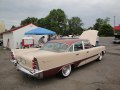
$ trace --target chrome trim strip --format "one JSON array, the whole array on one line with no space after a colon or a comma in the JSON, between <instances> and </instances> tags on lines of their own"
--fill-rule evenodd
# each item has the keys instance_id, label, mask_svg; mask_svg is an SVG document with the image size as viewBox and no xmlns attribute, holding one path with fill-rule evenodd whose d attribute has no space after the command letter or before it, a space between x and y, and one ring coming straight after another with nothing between
<instances>
[{"instance_id":1,"label":"chrome trim strip","mask_svg":"<svg viewBox=\"0 0 120 90\"><path fill-rule=\"evenodd\" d=\"M9 60L13 63L17 63L17 61L15 60Z\"/></svg>"}]
</instances>

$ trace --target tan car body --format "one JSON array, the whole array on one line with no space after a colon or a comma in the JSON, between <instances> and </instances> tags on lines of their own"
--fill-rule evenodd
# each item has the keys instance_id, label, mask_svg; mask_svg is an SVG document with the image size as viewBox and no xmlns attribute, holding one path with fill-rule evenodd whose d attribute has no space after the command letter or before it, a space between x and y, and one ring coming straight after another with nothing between
<instances>
[{"instance_id":1,"label":"tan car body","mask_svg":"<svg viewBox=\"0 0 120 90\"><path fill-rule=\"evenodd\" d=\"M21 68L25 69L25 74L26 73L29 72L31 73L35 73L34 72L32 68L32 62L33 58L36 58L39 66L39 72L38 70L37 74L42 73L42 75L40 75L40 78L43 77L41 78L45 77L58 73L64 66L69 64L75 67L78 67L85 64L95 60L98 58L100 53L105 53L105 46L101 46L93 47L86 49L84 47L84 45L82 50L69 52L70 51L62 52L56 52L41 50L39 48L23 49L13 49L12 52L14 53L15 59L16 60L15 63L19 64L20 68L19 66L18 69ZM81 39L79 39L79 40L75 42L72 44L70 45L74 45L77 42L81 41ZM30 74L32 75L34 76L36 74ZM38 74L37 77L39 76ZM83 39L82 41L84 41ZM27 72L26 72L26 71L27 69ZM23 71L24 73L24 70Z\"/></svg>"}]
</instances>

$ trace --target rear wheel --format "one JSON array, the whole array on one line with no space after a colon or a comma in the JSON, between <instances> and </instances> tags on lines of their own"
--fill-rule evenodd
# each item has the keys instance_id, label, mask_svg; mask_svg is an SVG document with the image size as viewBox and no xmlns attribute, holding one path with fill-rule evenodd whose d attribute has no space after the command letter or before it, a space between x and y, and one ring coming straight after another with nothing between
<instances>
[{"instance_id":1,"label":"rear wheel","mask_svg":"<svg viewBox=\"0 0 120 90\"><path fill-rule=\"evenodd\" d=\"M65 66L64 66L60 72L60 76L66 78L64 77L68 77L70 75L71 71L71 65L70 64Z\"/></svg>"}]
</instances>

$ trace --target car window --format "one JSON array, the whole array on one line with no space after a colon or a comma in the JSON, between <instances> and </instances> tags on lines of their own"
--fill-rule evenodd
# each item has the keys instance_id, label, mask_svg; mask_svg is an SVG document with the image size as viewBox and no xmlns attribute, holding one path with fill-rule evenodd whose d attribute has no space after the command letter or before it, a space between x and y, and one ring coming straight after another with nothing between
<instances>
[{"instance_id":1,"label":"car window","mask_svg":"<svg viewBox=\"0 0 120 90\"><path fill-rule=\"evenodd\" d=\"M69 49L70 52L74 51L73 50L73 44Z\"/></svg>"},{"instance_id":2,"label":"car window","mask_svg":"<svg viewBox=\"0 0 120 90\"><path fill-rule=\"evenodd\" d=\"M82 41L75 43L74 46L74 51L84 50L83 49Z\"/></svg>"},{"instance_id":3,"label":"car window","mask_svg":"<svg viewBox=\"0 0 120 90\"><path fill-rule=\"evenodd\" d=\"M86 41L83 41L84 45L84 48L87 49L91 48L91 45L89 41L88 40L84 40Z\"/></svg>"},{"instance_id":4,"label":"car window","mask_svg":"<svg viewBox=\"0 0 120 90\"><path fill-rule=\"evenodd\" d=\"M53 51L58 52L65 52L67 50L68 46L66 44L60 43L46 43L42 48L41 46L41 50Z\"/></svg>"}]
</instances>

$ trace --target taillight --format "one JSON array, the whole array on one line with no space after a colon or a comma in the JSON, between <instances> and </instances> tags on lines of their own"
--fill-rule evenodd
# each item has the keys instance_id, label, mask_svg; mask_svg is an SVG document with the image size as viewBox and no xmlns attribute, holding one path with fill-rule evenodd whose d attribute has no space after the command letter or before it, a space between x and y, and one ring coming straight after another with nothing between
<instances>
[{"instance_id":1,"label":"taillight","mask_svg":"<svg viewBox=\"0 0 120 90\"><path fill-rule=\"evenodd\" d=\"M36 58L33 58L32 63L32 68L35 69L39 69L38 63Z\"/></svg>"},{"instance_id":2,"label":"taillight","mask_svg":"<svg viewBox=\"0 0 120 90\"><path fill-rule=\"evenodd\" d=\"M11 52L11 56L12 60L15 60L14 54L15 53Z\"/></svg>"}]
</instances>

